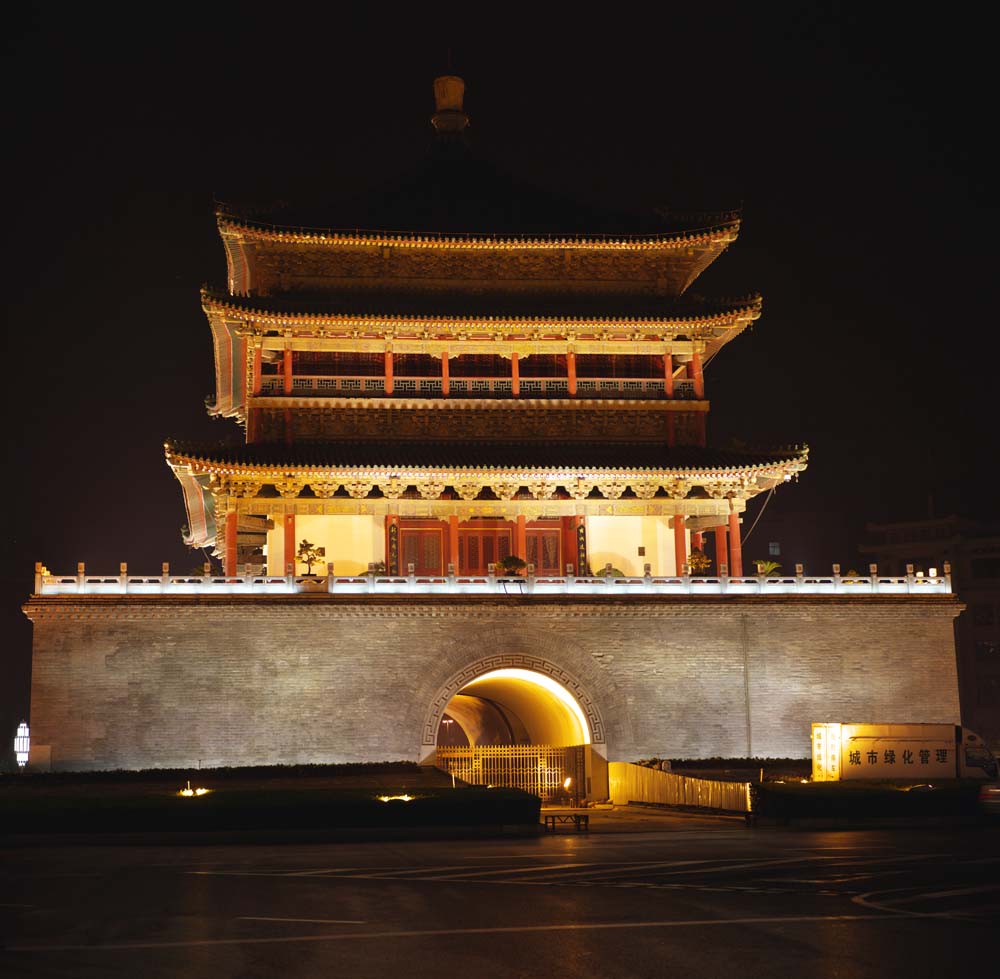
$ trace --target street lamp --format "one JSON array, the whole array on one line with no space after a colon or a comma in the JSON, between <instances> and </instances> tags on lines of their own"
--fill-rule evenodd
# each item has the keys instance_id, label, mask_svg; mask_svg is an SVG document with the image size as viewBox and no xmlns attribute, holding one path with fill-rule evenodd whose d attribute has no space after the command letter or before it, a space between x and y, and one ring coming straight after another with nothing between
<instances>
[{"instance_id":1,"label":"street lamp","mask_svg":"<svg viewBox=\"0 0 1000 979\"><path fill-rule=\"evenodd\" d=\"M14 747L17 763L19 768L23 768L27 763L29 758L30 742L30 734L28 725L23 721L18 726L16 735L14 739Z\"/></svg>"}]
</instances>

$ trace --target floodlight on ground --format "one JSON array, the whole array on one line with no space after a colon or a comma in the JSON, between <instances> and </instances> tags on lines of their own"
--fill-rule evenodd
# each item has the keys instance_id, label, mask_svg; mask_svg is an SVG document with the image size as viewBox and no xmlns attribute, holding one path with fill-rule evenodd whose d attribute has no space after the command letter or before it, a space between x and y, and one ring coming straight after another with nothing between
<instances>
[{"instance_id":1,"label":"floodlight on ground","mask_svg":"<svg viewBox=\"0 0 1000 979\"><path fill-rule=\"evenodd\" d=\"M192 788L191 785L190 780L188 780L185 789L180 790L178 793L179 796L187 798L194 797L200 797L209 794L211 790L202 787Z\"/></svg>"}]
</instances>

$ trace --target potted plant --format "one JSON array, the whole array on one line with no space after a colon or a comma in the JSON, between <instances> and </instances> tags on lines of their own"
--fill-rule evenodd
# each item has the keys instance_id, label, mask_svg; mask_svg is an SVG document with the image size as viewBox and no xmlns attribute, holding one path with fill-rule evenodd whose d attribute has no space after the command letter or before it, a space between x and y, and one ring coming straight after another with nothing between
<instances>
[{"instance_id":1,"label":"potted plant","mask_svg":"<svg viewBox=\"0 0 1000 979\"><path fill-rule=\"evenodd\" d=\"M700 575L710 570L712 564L711 560L702 550L695 548L690 553L688 559L688 566L693 575Z\"/></svg>"},{"instance_id":2,"label":"potted plant","mask_svg":"<svg viewBox=\"0 0 1000 979\"><path fill-rule=\"evenodd\" d=\"M496 563L497 575L504 577L510 577L522 575L528 564L522 559L514 555L508 555Z\"/></svg>"},{"instance_id":3,"label":"potted plant","mask_svg":"<svg viewBox=\"0 0 1000 979\"><path fill-rule=\"evenodd\" d=\"M297 553L297 558L300 563L306 564L306 575L312 575L312 565L318 562L325 557L325 547L315 547L310 541L304 539L300 544Z\"/></svg>"}]
</instances>

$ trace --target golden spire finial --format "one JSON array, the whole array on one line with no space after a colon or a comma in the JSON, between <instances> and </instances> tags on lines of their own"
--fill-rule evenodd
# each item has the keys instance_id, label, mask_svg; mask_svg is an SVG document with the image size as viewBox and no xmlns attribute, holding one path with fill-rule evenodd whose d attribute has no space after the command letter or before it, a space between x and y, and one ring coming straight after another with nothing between
<instances>
[{"instance_id":1,"label":"golden spire finial","mask_svg":"<svg viewBox=\"0 0 1000 979\"><path fill-rule=\"evenodd\" d=\"M462 133L469 124L469 118L463 110L463 105L465 84L462 78L452 75L444 75L434 79L435 112L431 120L435 129L439 134L450 133Z\"/></svg>"}]
</instances>

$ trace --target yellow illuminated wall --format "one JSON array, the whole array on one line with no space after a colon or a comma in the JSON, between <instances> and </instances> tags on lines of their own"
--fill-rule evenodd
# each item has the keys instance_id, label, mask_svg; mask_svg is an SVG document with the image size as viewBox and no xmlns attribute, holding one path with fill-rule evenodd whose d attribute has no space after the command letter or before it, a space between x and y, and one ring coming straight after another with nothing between
<instances>
[{"instance_id":1,"label":"yellow illuminated wall","mask_svg":"<svg viewBox=\"0 0 1000 979\"><path fill-rule=\"evenodd\" d=\"M326 556L321 566L314 565L313 572L326 573L325 562L333 562L335 574L352 575L364 573L370 563L384 561L384 525L382 517L366 515L298 515L295 521L295 538L296 548L304 538L316 546L325 548ZM274 518L274 529L267 533L267 555L268 573L275 575L284 574L285 557L284 550L284 531L281 515ZM301 574L306 568L296 563L296 572ZM294 555L289 555L288 560L294 559Z\"/></svg>"},{"instance_id":2,"label":"yellow illuminated wall","mask_svg":"<svg viewBox=\"0 0 1000 979\"><path fill-rule=\"evenodd\" d=\"M644 563L649 563L653 575L676 575L674 555L674 538L668 517L648 516L625 517L621 516L592 516L587 518L587 536L589 561L594 574L600 574L603 567L608 563L622 571L627 576L642 576ZM645 556L639 554L639 547L645 547ZM690 550L690 534L687 533L687 546Z\"/></svg>"}]
</instances>

